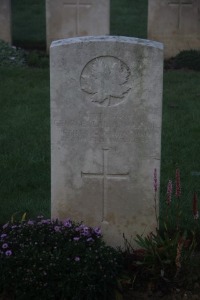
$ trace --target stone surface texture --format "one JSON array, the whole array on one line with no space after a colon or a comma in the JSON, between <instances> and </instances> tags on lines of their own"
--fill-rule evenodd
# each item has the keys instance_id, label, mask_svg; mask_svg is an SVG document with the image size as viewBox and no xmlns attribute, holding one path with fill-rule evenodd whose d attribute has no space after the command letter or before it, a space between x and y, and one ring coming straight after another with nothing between
<instances>
[{"instance_id":1,"label":"stone surface texture","mask_svg":"<svg viewBox=\"0 0 200 300\"><path fill-rule=\"evenodd\" d=\"M109 34L110 18L110 0L56 0L46 0L46 22L47 44L47 52L52 41L62 39L73 37L81 36L98 35L104 35Z\"/></svg>"},{"instance_id":2,"label":"stone surface texture","mask_svg":"<svg viewBox=\"0 0 200 300\"><path fill-rule=\"evenodd\" d=\"M185 50L195 49L200 50L200 1L198 0L148 0L148 37L149 39L161 42L164 44L164 54L165 58L169 58L177 55L180 51Z\"/></svg>"},{"instance_id":3,"label":"stone surface texture","mask_svg":"<svg viewBox=\"0 0 200 300\"><path fill-rule=\"evenodd\" d=\"M74 38L53 42L50 48L51 113L51 204L52 218L58 218L62 220L68 218L83 222L89 226L101 226L106 241L113 246L124 245L123 234L129 240L137 234L147 234L155 229L156 225L154 210L153 174L156 167L159 181L161 141L162 99L163 54L162 44L146 40L124 37L100 36L98 37L90 37Z\"/></svg>"},{"instance_id":4,"label":"stone surface texture","mask_svg":"<svg viewBox=\"0 0 200 300\"><path fill-rule=\"evenodd\" d=\"M10 44L11 44L11 8L11 4L10 0L0 0L0 39Z\"/></svg>"}]
</instances>

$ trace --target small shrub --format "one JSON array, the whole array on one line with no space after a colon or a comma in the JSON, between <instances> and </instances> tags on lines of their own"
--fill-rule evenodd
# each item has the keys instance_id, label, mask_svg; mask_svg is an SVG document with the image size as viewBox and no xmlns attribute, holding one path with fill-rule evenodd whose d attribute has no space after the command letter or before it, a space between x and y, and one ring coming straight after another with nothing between
<instances>
[{"instance_id":1,"label":"small shrub","mask_svg":"<svg viewBox=\"0 0 200 300\"><path fill-rule=\"evenodd\" d=\"M183 68L193 70L200 71L200 51L194 50L184 50L186 51L181 51L175 58L175 68L178 69Z\"/></svg>"},{"instance_id":2,"label":"small shrub","mask_svg":"<svg viewBox=\"0 0 200 300\"><path fill-rule=\"evenodd\" d=\"M26 52L22 49L11 46L5 42L1 40L0 41L0 66L25 66L26 64Z\"/></svg>"},{"instance_id":3,"label":"small shrub","mask_svg":"<svg viewBox=\"0 0 200 300\"><path fill-rule=\"evenodd\" d=\"M117 284L117 277L120 271L120 254L113 248L105 245L102 239L100 229L88 227L80 223L75 223L70 220L63 222L46 220L39 216L36 220L32 220L21 222L8 223L4 225L0 233L0 289L1 293L12 292L16 299L62 299L79 300L112 299L112 294Z\"/></svg>"},{"instance_id":4,"label":"small shrub","mask_svg":"<svg viewBox=\"0 0 200 300\"><path fill-rule=\"evenodd\" d=\"M165 69L186 69L191 70L200 71L200 51L198 50L186 50L182 51L174 57L171 58L167 60L165 60L165 64L164 62Z\"/></svg>"}]
</instances>

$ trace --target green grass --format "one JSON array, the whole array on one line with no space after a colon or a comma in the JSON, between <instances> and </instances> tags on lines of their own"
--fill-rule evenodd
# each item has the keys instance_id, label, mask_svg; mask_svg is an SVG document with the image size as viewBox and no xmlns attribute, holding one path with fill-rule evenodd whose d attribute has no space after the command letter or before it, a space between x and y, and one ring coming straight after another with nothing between
<instances>
[{"instance_id":1,"label":"green grass","mask_svg":"<svg viewBox=\"0 0 200 300\"><path fill-rule=\"evenodd\" d=\"M197 191L200 197L200 157L199 153L200 145L200 104L199 100L200 92L200 72L190 71L168 71L164 73L164 86L163 109L162 142L161 176L161 200L164 201L166 193L167 180L172 179L175 184L175 170L178 166L181 172L182 192L181 200L183 205L187 222L189 222L191 213L193 192ZM192 172L198 172L199 176L193 176Z\"/></svg>"},{"instance_id":2,"label":"green grass","mask_svg":"<svg viewBox=\"0 0 200 300\"><path fill-rule=\"evenodd\" d=\"M4 222L8 220L15 211L29 211L31 216L39 214L50 215L50 148L49 91L49 68L10 68L0 67L0 102L1 106L0 115L0 167L1 171L0 178L0 221ZM168 179L174 180L176 167L180 167L182 186L182 199L187 215L191 217L191 205L193 190L197 191L200 198L200 157L199 152L200 130L200 120L199 116L200 108L200 73L192 71L166 71L164 77L162 144L161 181L161 202L164 202ZM13 0L13 33L16 44L24 47L45 48L44 0ZM145 38L147 25L147 0L111 0L111 34L133 36ZM37 59L35 52L29 59L33 64ZM197 172L197 176L192 176L192 172Z\"/></svg>"},{"instance_id":3,"label":"green grass","mask_svg":"<svg viewBox=\"0 0 200 300\"><path fill-rule=\"evenodd\" d=\"M15 211L29 211L31 216L43 213L49 215L50 209L50 162L49 121L49 73L48 69L44 70L37 69L7 68L0 68L0 89L1 93L0 102L0 120L0 171L0 220L6 221Z\"/></svg>"}]
</instances>

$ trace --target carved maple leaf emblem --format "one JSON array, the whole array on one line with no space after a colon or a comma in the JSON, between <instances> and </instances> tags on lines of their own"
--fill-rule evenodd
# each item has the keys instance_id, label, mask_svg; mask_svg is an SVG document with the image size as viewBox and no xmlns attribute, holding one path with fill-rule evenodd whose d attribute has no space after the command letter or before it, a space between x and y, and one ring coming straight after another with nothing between
<instances>
[{"instance_id":1,"label":"carved maple leaf emblem","mask_svg":"<svg viewBox=\"0 0 200 300\"><path fill-rule=\"evenodd\" d=\"M108 106L115 105L123 101L126 93L131 89L129 81L130 75L130 70L126 64L117 58L109 56L95 58L85 66L81 75L81 87L83 91L91 95L91 101L99 105Z\"/></svg>"}]
</instances>

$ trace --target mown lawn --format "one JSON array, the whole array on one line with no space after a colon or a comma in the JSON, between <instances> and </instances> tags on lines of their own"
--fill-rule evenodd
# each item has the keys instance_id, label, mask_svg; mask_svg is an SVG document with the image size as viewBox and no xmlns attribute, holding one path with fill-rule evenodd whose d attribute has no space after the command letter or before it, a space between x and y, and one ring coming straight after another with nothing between
<instances>
[{"instance_id":1,"label":"mown lawn","mask_svg":"<svg viewBox=\"0 0 200 300\"><path fill-rule=\"evenodd\" d=\"M1 108L0 113L0 171L0 221L6 221L15 211L28 211L32 215L42 214L49 215L50 211L50 143L49 130L50 126L49 119L49 69L12 68L4 68L0 67L0 89L1 93L0 100L0 104Z\"/></svg>"}]
</instances>

